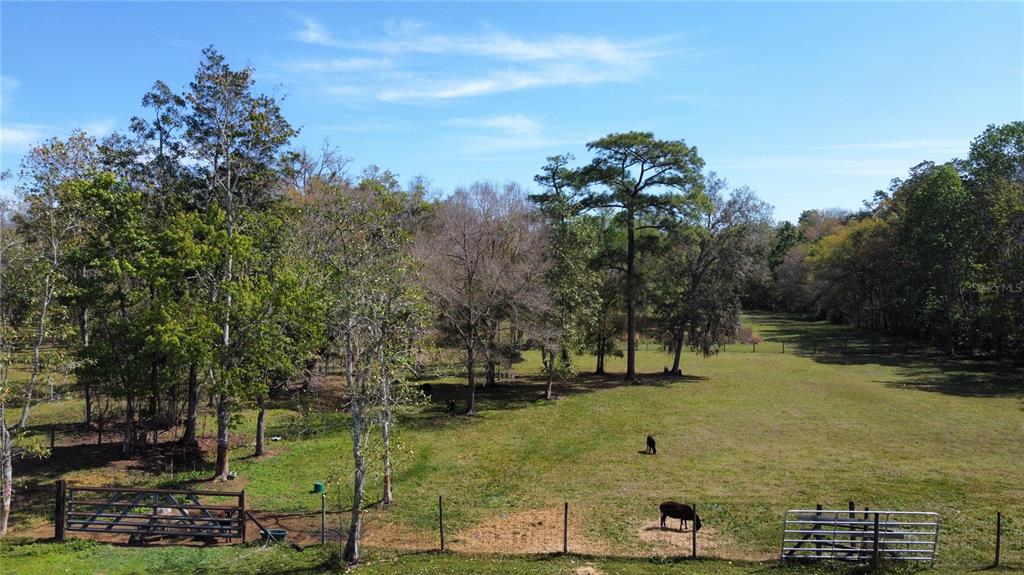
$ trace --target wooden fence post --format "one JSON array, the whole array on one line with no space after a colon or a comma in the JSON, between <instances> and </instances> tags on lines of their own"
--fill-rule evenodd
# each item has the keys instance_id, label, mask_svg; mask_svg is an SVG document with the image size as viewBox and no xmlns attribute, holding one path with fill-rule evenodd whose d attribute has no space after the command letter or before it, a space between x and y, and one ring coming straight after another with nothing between
<instances>
[{"instance_id":1,"label":"wooden fence post","mask_svg":"<svg viewBox=\"0 0 1024 575\"><path fill-rule=\"evenodd\" d=\"M997 512L996 525L996 536L995 559L992 567L999 567L1000 563L1001 549L1001 512Z\"/></svg>"},{"instance_id":2,"label":"wooden fence post","mask_svg":"<svg viewBox=\"0 0 1024 575\"><path fill-rule=\"evenodd\" d=\"M242 544L246 542L246 534L247 518L246 505L245 490L243 489L239 494L238 498L239 510L239 525L241 540Z\"/></svg>"},{"instance_id":3,"label":"wooden fence post","mask_svg":"<svg viewBox=\"0 0 1024 575\"><path fill-rule=\"evenodd\" d=\"M568 528L569 506L567 500L564 504L563 531L563 554L568 554Z\"/></svg>"},{"instance_id":4,"label":"wooden fence post","mask_svg":"<svg viewBox=\"0 0 1024 575\"><path fill-rule=\"evenodd\" d=\"M439 509L439 523L440 545L440 549L443 553L445 550L445 544L444 521L443 500L443 496L439 495L438 499Z\"/></svg>"},{"instance_id":5,"label":"wooden fence post","mask_svg":"<svg viewBox=\"0 0 1024 575\"><path fill-rule=\"evenodd\" d=\"M57 542L63 542L65 539L66 500L66 480L58 480L55 484L55 507L54 511L55 519L55 535L54 537Z\"/></svg>"},{"instance_id":6,"label":"wooden fence post","mask_svg":"<svg viewBox=\"0 0 1024 575\"><path fill-rule=\"evenodd\" d=\"M785 343L783 340L782 345L782 353L785 354Z\"/></svg>"},{"instance_id":7,"label":"wooden fence post","mask_svg":"<svg viewBox=\"0 0 1024 575\"><path fill-rule=\"evenodd\" d=\"M691 557L696 560L697 556L697 531L696 529L697 507L695 503L691 504L694 514L693 521L691 521Z\"/></svg>"}]
</instances>

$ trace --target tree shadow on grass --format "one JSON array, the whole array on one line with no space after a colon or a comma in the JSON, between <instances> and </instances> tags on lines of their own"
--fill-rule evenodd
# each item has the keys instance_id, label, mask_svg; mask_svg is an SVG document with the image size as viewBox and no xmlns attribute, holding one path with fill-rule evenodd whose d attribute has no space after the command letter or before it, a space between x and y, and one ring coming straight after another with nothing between
<instances>
[{"instance_id":1,"label":"tree shadow on grass","mask_svg":"<svg viewBox=\"0 0 1024 575\"><path fill-rule=\"evenodd\" d=\"M641 374L635 382L627 381L622 374L609 374L603 375L581 374L572 381L554 384L555 399L551 401L545 398L547 387L546 380L541 376L519 376L515 382L506 382L485 386L478 385L476 391L476 412L519 409L562 399L574 395L590 393L621 387L667 387L678 384L704 381L704 377L686 375L685 376L658 374ZM417 413L407 416L403 421L403 425L415 428L430 428L471 421L472 417L463 416L468 400L468 387L465 382L430 382L429 405ZM455 411L450 411L448 407L450 400L455 402Z\"/></svg>"},{"instance_id":2,"label":"tree shadow on grass","mask_svg":"<svg viewBox=\"0 0 1024 575\"><path fill-rule=\"evenodd\" d=\"M885 380L880 382L890 387L902 389L915 389L963 397L1004 397L1024 399L1024 366L1007 359L979 358L952 358L936 353L930 348L898 339L862 332L846 326L837 326L824 322L779 315L759 315L757 320L770 326L762 331L773 341L784 341L793 347L795 353L826 365L879 365L893 368L899 381Z\"/></svg>"}]
</instances>

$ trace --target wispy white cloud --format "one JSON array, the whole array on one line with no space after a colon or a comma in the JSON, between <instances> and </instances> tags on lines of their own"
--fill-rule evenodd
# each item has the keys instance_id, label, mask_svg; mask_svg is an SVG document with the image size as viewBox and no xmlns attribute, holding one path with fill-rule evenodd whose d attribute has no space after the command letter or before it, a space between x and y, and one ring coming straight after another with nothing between
<instances>
[{"instance_id":1,"label":"wispy white cloud","mask_svg":"<svg viewBox=\"0 0 1024 575\"><path fill-rule=\"evenodd\" d=\"M19 80L16 77L7 75L0 75L0 108L8 106L13 101L14 93L20 88L21 84Z\"/></svg>"},{"instance_id":2,"label":"wispy white cloud","mask_svg":"<svg viewBox=\"0 0 1024 575\"><path fill-rule=\"evenodd\" d=\"M556 35L548 38L528 39L513 36L489 27L476 34L452 35L429 33L429 25L417 21L404 20L386 25L386 33L380 38L348 43L350 47L376 52L392 54L415 53L458 55L495 58L514 62L535 61L592 61L614 66L623 66L637 63L637 57L645 59L660 52L671 37L649 38L631 42L616 42L603 37L584 37L572 35Z\"/></svg>"},{"instance_id":3,"label":"wispy white cloud","mask_svg":"<svg viewBox=\"0 0 1024 575\"><path fill-rule=\"evenodd\" d=\"M460 127L495 130L513 136L526 136L539 134L541 126L538 122L523 114L512 114L473 118L456 118L445 122L446 125Z\"/></svg>"},{"instance_id":4,"label":"wispy white cloud","mask_svg":"<svg viewBox=\"0 0 1024 575\"><path fill-rule=\"evenodd\" d=\"M106 118L85 123L81 125L81 129L87 134L96 138L101 138L108 135L113 132L117 122L111 118Z\"/></svg>"},{"instance_id":5,"label":"wispy white cloud","mask_svg":"<svg viewBox=\"0 0 1024 575\"><path fill-rule=\"evenodd\" d=\"M300 17L304 27L295 34L299 41L310 44L328 46L336 45L336 43L327 31L318 21L311 17Z\"/></svg>"},{"instance_id":6,"label":"wispy white cloud","mask_svg":"<svg viewBox=\"0 0 1024 575\"><path fill-rule=\"evenodd\" d=\"M577 67L570 64L552 67L546 66L528 69L505 71L458 77L432 77L421 78L417 81L403 82L398 86L381 88L376 94L378 99L384 101L395 101L433 99L453 99L516 91L533 88L574 85L584 85L607 82L630 80L634 76L621 74L611 69L592 70L585 67Z\"/></svg>"},{"instance_id":7,"label":"wispy white cloud","mask_svg":"<svg viewBox=\"0 0 1024 575\"><path fill-rule=\"evenodd\" d=\"M465 128L468 132L452 136L458 139L457 151L464 155L477 157L498 152L533 150L565 145L574 140L570 138L554 138L547 134L543 125L538 121L526 115L519 113L515 114L456 118L441 122L448 127Z\"/></svg>"},{"instance_id":8,"label":"wispy white cloud","mask_svg":"<svg viewBox=\"0 0 1024 575\"><path fill-rule=\"evenodd\" d=\"M52 137L63 137L70 133L74 128L80 129L90 136L101 138L113 132L116 125L115 119L107 118L82 123L76 126L66 127L33 123L11 123L5 122L0 127L0 149L4 154L25 152L32 146Z\"/></svg>"},{"instance_id":9,"label":"wispy white cloud","mask_svg":"<svg viewBox=\"0 0 1024 575\"><path fill-rule=\"evenodd\" d=\"M399 101L464 98L544 87L632 81L649 72L654 61L663 54L683 52L671 45L675 37L658 37L629 41L618 41L599 36L558 35L534 38L520 37L486 26L473 33L447 34L433 32L428 24L412 20L388 21L376 36L357 39L338 39L316 20L302 17L304 27L296 36L303 42L331 47L347 51L344 57L305 61L292 65L293 71L323 74L357 71L369 73L361 79L369 94L381 101ZM336 88L337 84L318 77L317 81L322 88Z\"/></svg>"},{"instance_id":10,"label":"wispy white cloud","mask_svg":"<svg viewBox=\"0 0 1024 575\"><path fill-rule=\"evenodd\" d=\"M4 123L0 128L0 149L5 153L9 153L27 150L32 145L42 140L47 137L52 136L55 130L52 126L38 124L22 123Z\"/></svg>"},{"instance_id":11,"label":"wispy white cloud","mask_svg":"<svg viewBox=\"0 0 1024 575\"><path fill-rule=\"evenodd\" d=\"M314 72L347 72L381 70L391 67L392 63L390 59L384 58L350 57L346 58L335 58L323 60L309 60L290 63L290 67L298 70Z\"/></svg>"}]
</instances>

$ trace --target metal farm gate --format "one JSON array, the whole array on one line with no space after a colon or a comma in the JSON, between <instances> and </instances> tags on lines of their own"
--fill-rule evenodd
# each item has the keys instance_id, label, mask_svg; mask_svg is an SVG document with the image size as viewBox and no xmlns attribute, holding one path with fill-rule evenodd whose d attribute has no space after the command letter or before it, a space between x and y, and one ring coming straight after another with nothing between
<instances>
[{"instance_id":1,"label":"metal farm gate","mask_svg":"<svg viewBox=\"0 0 1024 575\"><path fill-rule=\"evenodd\" d=\"M790 510L785 513L780 557L781 561L794 560L822 560L867 561L877 564L889 561L926 561L934 564L936 558L940 523L939 514L931 512L880 511L816 510Z\"/></svg>"},{"instance_id":2,"label":"metal farm gate","mask_svg":"<svg viewBox=\"0 0 1024 575\"><path fill-rule=\"evenodd\" d=\"M71 485L59 480L56 486L55 522L55 539L62 542L66 532L81 532L105 534L127 534L131 543L146 543L150 538L175 537L188 537L211 542L219 538L245 540L245 492L229 492L108 487L87 487ZM228 498L228 502L219 504L202 503L198 497Z\"/></svg>"}]
</instances>

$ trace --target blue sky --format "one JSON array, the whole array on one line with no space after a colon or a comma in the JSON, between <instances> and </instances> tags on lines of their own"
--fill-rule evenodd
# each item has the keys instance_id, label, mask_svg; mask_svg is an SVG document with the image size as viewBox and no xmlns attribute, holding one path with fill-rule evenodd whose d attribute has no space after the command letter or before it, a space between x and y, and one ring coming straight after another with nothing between
<instances>
[{"instance_id":1,"label":"blue sky","mask_svg":"<svg viewBox=\"0 0 1024 575\"><path fill-rule=\"evenodd\" d=\"M682 3L633 4L375 3L20 3L0 2L0 73L2 77L0 165L15 169L30 143L80 127L99 136L126 129L131 116L142 114L140 99L156 79L182 90L193 74L202 48L213 43L234 65L255 67L258 90L286 97L282 106L288 119L302 131L295 143L318 149L325 140L353 160L354 171L372 162L409 178L424 174L441 191L482 179L533 184L532 178L549 155L568 152L587 160L585 143L613 131L642 130L697 146L707 165L735 186L748 185L776 207L777 219L795 219L804 208L854 207L922 160L943 161L966 154L970 141L989 124L1024 119L1024 4Z\"/></svg>"}]
</instances>

